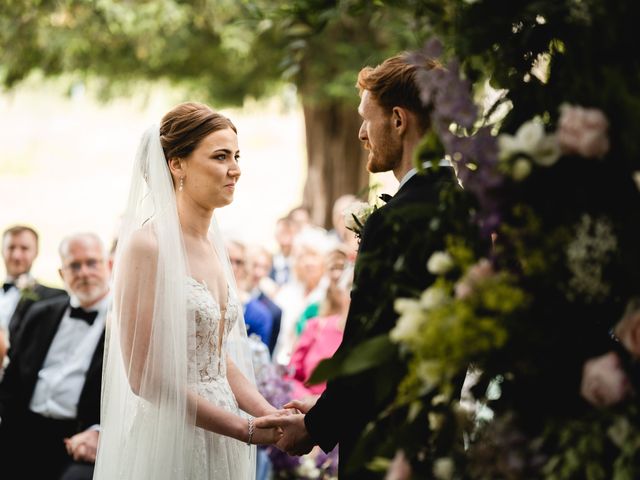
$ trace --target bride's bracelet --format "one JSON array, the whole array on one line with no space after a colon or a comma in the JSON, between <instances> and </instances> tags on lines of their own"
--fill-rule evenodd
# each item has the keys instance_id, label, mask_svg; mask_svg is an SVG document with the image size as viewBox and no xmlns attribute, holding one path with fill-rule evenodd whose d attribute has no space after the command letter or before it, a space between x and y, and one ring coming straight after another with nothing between
<instances>
[{"instance_id":1,"label":"bride's bracelet","mask_svg":"<svg viewBox=\"0 0 640 480\"><path fill-rule=\"evenodd\" d=\"M252 444L252 440L255 428L254 423L254 418L252 417L247 418L248 424L248 436L247 445L251 445Z\"/></svg>"}]
</instances>

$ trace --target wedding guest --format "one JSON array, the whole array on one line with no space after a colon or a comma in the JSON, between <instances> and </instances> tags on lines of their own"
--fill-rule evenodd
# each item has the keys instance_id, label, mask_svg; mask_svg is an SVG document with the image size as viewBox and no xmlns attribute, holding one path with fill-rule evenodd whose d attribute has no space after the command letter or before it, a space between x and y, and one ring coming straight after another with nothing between
<instances>
[{"instance_id":1,"label":"wedding guest","mask_svg":"<svg viewBox=\"0 0 640 480\"><path fill-rule=\"evenodd\" d=\"M262 304L258 299L251 297L248 286L248 278L247 263L246 246L238 240L229 240L226 243L228 253L238 289L239 296L244 308L244 317L248 335L257 334L265 345L269 345L271 338L273 323L273 318L267 307Z\"/></svg>"},{"instance_id":2,"label":"wedding guest","mask_svg":"<svg viewBox=\"0 0 640 480\"><path fill-rule=\"evenodd\" d=\"M277 220L275 228L275 238L278 245L278 250L273 256L271 269L269 276L276 284L278 288L291 280L291 257L294 235L294 228L292 220L286 216Z\"/></svg>"},{"instance_id":3,"label":"wedding guest","mask_svg":"<svg viewBox=\"0 0 640 480\"><path fill-rule=\"evenodd\" d=\"M289 364L290 375L286 378L292 382L291 398L301 398L311 395L319 395L325 390L325 384L306 385L313 371L321 360L332 357L342 341L343 333L350 302L350 292L353 274L352 268L348 266L346 248L342 247L330 252L328 256L328 271L329 283L325 299L321 303L319 316L309 320L305 328L297 342Z\"/></svg>"},{"instance_id":4,"label":"wedding guest","mask_svg":"<svg viewBox=\"0 0 640 480\"><path fill-rule=\"evenodd\" d=\"M308 208L301 205L294 208L289 212L287 216L292 221L293 231L294 237L304 229L307 227L312 226L311 218L311 214Z\"/></svg>"},{"instance_id":5,"label":"wedding guest","mask_svg":"<svg viewBox=\"0 0 640 480\"><path fill-rule=\"evenodd\" d=\"M272 263L272 258L270 253L263 247L252 247L247 252L248 266L248 274L247 279L251 297L256 299L264 306L268 309L272 319L272 326L270 338L268 345L269 354L273 354L277 338L280 330L282 314L282 310L273 300L273 296L277 290L275 283L268 276Z\"/></svg>"},{"instance_id":6,"label":"wedding guest","mask_svg":"<svg viewBox=\"0 0 640 480\"><path fill-rule=\"evenodd\" d=\"M424 174L417 174L413 159L420 142L429 128L430 105L422 102L416 80L419 72L441 67L434 61L425 57L419 62L407 53L387 59L376 68L366 67L359 72L357 84L360 94L359 112L363 120L358 137L369 152L367 168L371 173L392 171L399 182L399 190L387 203L372 213L366 222L362 232L349 311L342 343L334 356L343 357L356 346L377 336L387 334L394 326L398 316L394 309L394 299L424 290L433 279L425 268L426 262L433 252L444 248L444 239L430 231L428 210L420 207L436 202L443 188L456 188L456 179L452 168L445 166L435 169L427 162ZM391 387L384 398L380 398L376 379L390 371L394 372L394 379L403 378L403 362L392 358L381 367L329 381L325 390L313 406L309 403L291 403L303 414L263 418L256 421L258 427L284 427L284 436L279 445L292 454L306 453L317 444L327 453L340 443L339 478L364 480L377 477L361 463L351 464L351 456L362 433L368 423L377 419L381 409L391 401L397 390ZM386 426L392 431L395 426L390 423ZM358 408L347 408L355 402Z\"/></svg>"},{"instance_id":7,"label":"wedding guest","mask_svg":"<svg viewBox=\"0 0 640 480\"><path fill-rule=\"evenodd\" d=\"M335 200L332 211L332 220L333 228L329 233L335 237L339 242L349 247L349 260L355 263L355 259L358 249L358 243L357 238L354 232L346 228L344 213L347 208L358 200L353 194L347 194L339 197Z\"/></svg>"},{"instance_id":8,"label":"wedding guest","mask_svg":"<svg viewBox=\"0 0 640 480\"><path fill-rule=\"evenodd\" d=\"M324 256L325 269L325 277L328 287L331 286L331 280L337 280L334 275L341 273L346 267L348 263L351 263L349 246L339 243ZM297 319L295 329L296 337L300 337L309 321L314 318L318 317L321 313L321 307L326 303L329 293L327 289L325 297L320 298L313 302L308 304L304 310L301 316Z\"/></svg>"},{"instance_id":9,"label":"wedding guest","mask_svg":"<svg viewBox=\"0 0 640 480\"><path fill-rule=\"evenodd\" d=\"M6 277L0 295L0 328L4 328L7 332L6 342L16 343L21 328L22 319L31 306L37 301L46 299L65 294L63 290L48 287L41 284L31 275L31 268L38 254L39 235L32 227L24 225L16 225L5 230L2 236L2 254L6 272Z\"/></svg>"},{"instance_id":10,"label":"wedding guest","mask_svg":"<svg viewBox=\"0 0 640 480\"><path fill-rule=\"evenodd\" d=\"M103 244L95 234L83 233L70 236L62 241L59 248L61 263L59 272L70 297L59 297L36 303L24 317L23 335L13 348L11 360L0 385L0 450L3 454L3 467L16 478L58 479L62 472L72 461L65 448L64 439L91 428L99 422L102 366L105 325L109 301L109 266Z\"/></svg>"},{"instance_id":11,"label":"wedding guest","mask_svg":"<svg viewBox=\"0 0 640 480\"><path fill-rule=\"evenodd\" d=\"M324 257L334 243L327 235L325 230L318 227L307 227L296 236L293 249L293 257L294 279L280 288L274 300L283 310L281 326L273 356L278 364L288 365L293 347L297 337L295 329L298 320L308 306L325 297L327 282L324 278L325 268Z\"/></svg>"}]
</instances>

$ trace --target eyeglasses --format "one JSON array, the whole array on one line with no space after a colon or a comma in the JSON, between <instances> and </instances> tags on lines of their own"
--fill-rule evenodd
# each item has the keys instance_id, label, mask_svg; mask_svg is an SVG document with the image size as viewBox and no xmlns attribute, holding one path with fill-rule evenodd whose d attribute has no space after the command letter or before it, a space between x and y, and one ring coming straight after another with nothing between
<instances>
[{"instance_id":1,"label":"eyeglasses","mask_svg":"<svg viewBox=\"0 0 640 480\"><path fill-rule=\"evenodd\" d=\"M243 266L245 265L245 261L241 259L234 258L230 258L230 262L234 265L239 266Z\"/></svg>"},{"instance_id":2,"label":"eyeglasses","mask_svg":"<svg viewBox=\"0 0 640 480\"><path fill-rule=\"evenodd\" d=\"M98 268L103 263L103 259L89 259L83 262L76 261L69 263L62 268L70 271L75 274L81 271L83 264L90 270L94 270Z\"/></svg>"}]
</instances>

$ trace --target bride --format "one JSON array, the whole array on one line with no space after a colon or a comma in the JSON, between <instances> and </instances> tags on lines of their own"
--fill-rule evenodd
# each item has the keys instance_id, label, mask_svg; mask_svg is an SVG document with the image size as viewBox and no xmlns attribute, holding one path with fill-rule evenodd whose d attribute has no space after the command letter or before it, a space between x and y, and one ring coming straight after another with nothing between
<instances>
[{"instance_id":1,"label":"bride","mask_svg":"<svg viewBox=\"0 0 640 480\"><path fill-rule=\"evenodd\" d=\"M229 119L198 103L184 103L175 107L163 117L160 127L154 126L145 132L137 152L128 204L119 236L114 272L114 300L108 330L102 397L101 433L94 478L101 480L140 479L255 479L256 444L270 444L279 441L282 431L254 429L252 418L277 411L258 392L255 386L242 309L226 252L214 218L215 209L230 204L240 175L237 130Z\"/></svg>"}]
</instances>

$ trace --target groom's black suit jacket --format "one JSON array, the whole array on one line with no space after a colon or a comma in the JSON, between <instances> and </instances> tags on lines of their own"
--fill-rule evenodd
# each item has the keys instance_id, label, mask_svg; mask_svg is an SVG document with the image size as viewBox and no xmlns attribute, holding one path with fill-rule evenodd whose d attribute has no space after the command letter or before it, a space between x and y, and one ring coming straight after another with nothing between
<instances>
[{"instance_id":1,"label":"groom's black suit jacket","mask_svg":"<svg viewBox=\"0 0 640 480\"><path fill-rule=\"evenodd\" d=\"M29 413L29 406L38 378L38 374L44 363L47 354L69 303L69 297L58 297L36 303L25 315L19 341L12 345L11 359L0 386L0 416L3 420L0 424L0 440L12 428L20 428L23 418ZM76 419L78 432L99 423L101 382L104 344L104 332L94 352L78 402Z\"/></svg>"},{"instance_id":2,"label":"groom's black suit jacket","mask_svg":"<svg viewBox=\"0 0 640 480\"><path fill-rule=\"evenodd\" d=\"M433 213L426 205L437 205L443 187L451 188L456 182L453 170L447 166L413 176L389 201L370 216L364 227L355 268L354 286L351 295L351 303L342 343L336 355L343 354L363 341L388 332L394 327L398 317L393 308L394 299L400 297L415 297L434 280L426 268L427 260L433 252L444 248L444 236L429 225ZM388 383L390 376L399 380L405 368L397 356L394 361L374 370L329 381L326 389L305 418L306 428L314 442L328 453L339 442L340 479L351 478L356 479L375 478L369 471L347 471L350 456L367 423L375 419L382 404L387 404L396 393L397 383L385 392L381 386Z\"/></svg>"}]
</instances>

